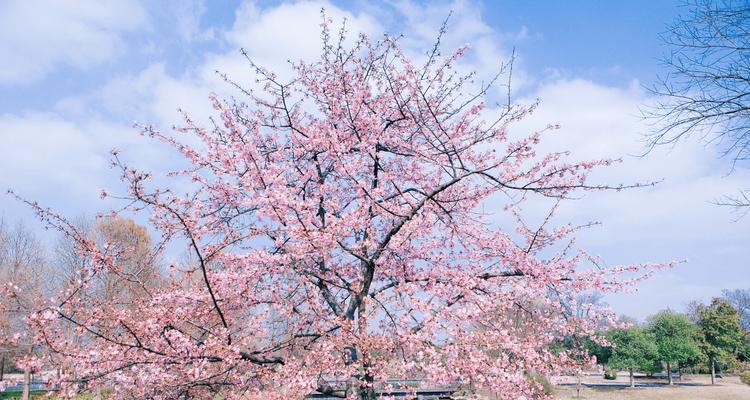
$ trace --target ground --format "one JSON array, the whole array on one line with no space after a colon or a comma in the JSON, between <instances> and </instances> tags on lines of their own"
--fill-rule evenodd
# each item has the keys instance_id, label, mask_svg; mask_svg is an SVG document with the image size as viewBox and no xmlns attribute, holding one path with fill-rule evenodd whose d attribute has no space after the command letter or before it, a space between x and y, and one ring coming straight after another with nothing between
<instances>
[{"instance_id":1,"label":"ground","mask_svg":"<svg viewBox=\"0 0 750 400\"><path fill-rule=\"evenodd\" d=\"M560 400L586 399L591 400L750 400L750 386L741 383L737 376L728 376L723 379L718 379L716 385L710 386L710 376L693 376L685 377L683 381L675 380L676 385L671 387L662 384L664 380L642 379L637 379L636 383L648 384L650 387L640 387L633 389L627 387L628 379L626 374L619 374L616 383L623 384L618 387L583 387L580 391L580 397L578 397L576 388L571 386L559 387L555 389L555 399ZM583 382L595 384L611 385L613 381L607 381L598 377L588 377Z\"/></svg>"},{"instance_id":2,"label":"ground","mask_svg":"<svg viewBox=\"0 0 750 400\"><path fill-rule=\"evenodd\" d=\"M632 389L628 387L628 378L626 373L620 373L615 381L605 380L599 376L588 376L582 381L595 387L583 386L580 390L580 397L575 386L558 386L554 391L556 400L750 400L750 386L741 383L737 376L729 376L717 380L717 385L710 386L710 377L706 375L696 375L686 376L682 381L675 379L675 386L668 387L664 379L653 379L637 378L636 383L642 386ZM13 399L16 394L0 393L0 400L7 399ZM568 385L573 384L576 380L569 378L563 381ZM91 395L85 395L78 398L78 400L90 400ZM40 399L49 399L49 397L40 397ZM494 399L490 394L487 399Z\"/></svg>"}]
</instances>

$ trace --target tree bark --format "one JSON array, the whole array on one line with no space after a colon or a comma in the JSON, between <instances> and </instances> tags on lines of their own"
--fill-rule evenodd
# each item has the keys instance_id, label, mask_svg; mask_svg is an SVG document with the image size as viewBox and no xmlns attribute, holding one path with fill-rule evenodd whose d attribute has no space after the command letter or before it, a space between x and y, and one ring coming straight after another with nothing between
<instances>
[{"instance_id":1,"label":"tree bark","mask_svg":"<svg viewBox=\"0 0 750 400\"><path fill-rule=\"evenodd\" d=\"M668 385L673 385L673 379L671 369L671 365L668 361L666 365L667 365L668 379Z\"/></svg>"},{"instance_id":2,"label":"tree bark","mask_svg":"<svg viewBox=\"0 0 750 400\"><path fill-rule=\"evenodd\" d=\"M711 358L710 356L711 372L711 385L715 385L715 361L713 355Z\"/></svg>"},{"instance_id":3,"label":"tree bark","mask_svg":"<svg viewBox=\"0 0 750 400\"><path fill-rule=\"evenodd\" d=\"M22 396L21 400L30 400L30 394L31 390L30 390L32 375L32 371L30 366L26 365L24 368L23 381L24 379L23 386ZM31 355L33 351L33 347L30 345L28 348L28 355Z\"/></svg>"},{"instance_id":4,"label":"tree bark","mask_svg":"<svg viewBox=\"0 0 750 400\"><path fill-rule=\"evenodd\" d=\"M23 384L22 399L23 400L29 400L30 398L31 371L28 366L24 368L23 378L24 380Z\"/></svg>"},{"instance_id":5,"label":"tree bark","mask_svg":"<svg viewBox=\"0 0 750 400\"><path fill-rule=\"evenodd\" d=\"M4 370L5 360L5 356L4 353L1 357L0 355L0 380L1 382L4 378Z\"/></svg>"},{"instance_id":6,"label":"tree bark","mask_svg":"<svg viewBox=\"0 0 750 400\"><path fill-rule=\"evenodd\" d=\"M357 391L359 400L376 400L377 396L374 385L374 377L370 371L370 354L366 351L362 351L358 349L359 356L362 362L362 370L358 382L358 387ZM359 332L366 334L368 325L367 314L367 303L365 299L359 305L357 309L357 319ZM366 268L371 266L367 265Z\"/></svg>"},{"instance_id":7,"label":"tree bark","mask_svg":"<svg viewBox=\"0 0 750 400\"><path fill-rule=\"evenodd\" d=\"M634 382L634 375L633 368L629 368L629 369L630 387L633 388L635 387Z\"/></svg>"},{"instance_id":8,"label":"tree bark","mask_svg":"<svg viewBox=\"0 0 750 400\"><path fill-rule=\"evenodd\" d=\"M364 380L360 383L362 384L359 389L358 394L358 399L361 400L376 400L377 396L374 388L370 386L365 386L368 380Z\"/></svg>"}]
</instances>

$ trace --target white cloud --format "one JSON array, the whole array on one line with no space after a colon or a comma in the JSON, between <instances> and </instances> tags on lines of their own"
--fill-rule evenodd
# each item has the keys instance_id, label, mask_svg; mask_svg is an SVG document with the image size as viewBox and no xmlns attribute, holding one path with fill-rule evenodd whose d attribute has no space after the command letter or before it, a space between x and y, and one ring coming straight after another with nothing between
<instances>
[{"instance_id":1,"label":"white cloud","mask_svg":"<svg viewBox=\"0 0 750 400\"><path fill-rule=\"evenodd\" d=\"M325 16L334 20L330 27L332 40L335 40L342 23L346 19L347 39L348 44L353 43L359 33L363 33L373 38L378 38L385 32L385 28L372 16L364 13L355 13L343 10L325 1L301 1L267 8L259 8L254 2L246 2L238 8L234 25L223 35L230 49L228 53L214 57L207 62L203 69L203 78L208 81L215 79L213 71L218 70L232 77L247 78L249 70L247 61L239 55L240 48L245 49L252 61L273 71L283 78L289 77L290 71L288 61L314 61L319 57L322 47L322 37L321 24L323 20L320 10L325 9Z\"/></svg>"},{"instance_id":2,"label":"white cloud","mask_svg":"<svg viewBox=\"0 0 750 400\"><path fill-rule=\"evenodd\" d=\"M202 17L206 10L206 6L204 0L179 0L170 2L169 8L174 14L176 18L176 28L177 32L183 40L187 42L198 41L206 41L214 38L215 32L213 28L202 30L200 22Z\"/></svg>"},{"instance_id":3,"label":"white cloud","mask_svg":"<svg viewBox=\"0 0 750 400\"><path fill-rule=\"evenodd\" d=\"M0 57L3 61L0 65L0 83L4 84L32 82L41 78L63 64L77 68L84 69L111 59L123 51L124 43L121 36L124 32L133 31L144 27L147 22L147 16L144 9L134 0L88 1L84 0L72 2L57 0L49 1L27 0L10 0L0 2Z\"/></svg>"},{"instance_id":4,"label":"white cloud","mask_svg":"<svg viewBox=\"0 0 750 400\"><path fill-rule=\"evenodd\" d=\"M97 147L90 134L86 134L77 126L50 113L30 113L22 116L6 115L0 116L0 137L4 147L15 150L4 153L0 160L0 169L3 173L0 177L0 187L9 188L38 196L64 188L74 191L89 190L92 183L97 182L99 173L106 165L104 159L95 151Z\"/></svg>"}]
</instances>

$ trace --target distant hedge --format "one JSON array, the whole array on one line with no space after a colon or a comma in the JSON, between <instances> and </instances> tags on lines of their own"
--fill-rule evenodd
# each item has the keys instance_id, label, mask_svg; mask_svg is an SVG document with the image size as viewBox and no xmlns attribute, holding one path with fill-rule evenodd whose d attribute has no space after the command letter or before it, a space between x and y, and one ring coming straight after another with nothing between
<instances>
[{"instance_id":1,"label":"distant hedge","mask_svg":"<svg viewBox=\"0 0 750 400\"><path fill-rule=\"evenodd\" d=\"M748 385L750 385L750 371L746 371L739 374L740 380L744 383Z\"/></svg>"}]
</instances>

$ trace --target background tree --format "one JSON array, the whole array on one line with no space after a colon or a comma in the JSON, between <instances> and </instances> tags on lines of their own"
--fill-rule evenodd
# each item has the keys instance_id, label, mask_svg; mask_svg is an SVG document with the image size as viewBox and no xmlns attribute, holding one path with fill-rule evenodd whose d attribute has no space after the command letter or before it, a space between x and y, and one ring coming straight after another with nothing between
<instances>
[{"instance_id":1,"label":"background tree","mask_svg":"<svg viewBox=\"0 0 750 400\"><path fill-rule=\"evenodd\" d=\"M11 358L16 366L23 370L23 390L22 399L29 400L32 374L37 368L31 357L44 344L35 341L38 333L33 330L37 327L27 318L36 310L43 309L54 289L51 285L50 272L43 247L37 238L20 223L10 230L0 223L0 326L0 353L1 369L5 368L6 357Z\"/></svg>"},{"instance_id":2,"label":"background tree","mask_svg":"<svg viewBox=\"0 0 750 400\"><path fill-rule=\"evenodd\" d=\"M708 358L711 371L711 382L715 385L715 369L717 360L726 360L734 357L735 353L740 345L743 334L739 322L739 317L736 310L727 300L714 298L709 306L700 307L698 311L699 320L698 325L700 328L702 336L701 347Z\"/></svg>"},{"instance_id":3,"label":"background tree","mask_svg":"<svg viewBox=\"0 0 750 400\"><path fill-rule=\"evenodd\" d=\"M136 297L148 296L149 291L159 284L161 276L160 259L152 253L153 242L146 228L137 224L132 219L120 216L107 216L92 220L82 216L70 223L100 247L110 246L112 257L116 258L117 270L101 271L95 278L96 283L90 288L90 295L96 297L119 302L124 305ZM76 242L69 237L61 234L54 249L56 271L61 282L68 282L81 280L80 271L92 261L77 250Z\"/></svg>"},{"instance_id":4,"label":"background tree","mask_svg":"<svg viewBox=\"0 0 750 400\"><path fill-rule=\"evenodd\" d=\"M750 336L746 332L742 338L739 346L737 351L738 359L741 362L747 363L750 359Z\"/></svg>"},{"instance_id":5,"label":"background tree","mask_svg":"<svg viewBox=\"0 0 750 400\"><path fill-rule=\"evenodd\" d=\"M651 90L656 96L657 105L646 114L654 120L656 129L649 138L652 147L667 144L673 144L690 135L697 135L707 142L719 144L725 156L730 157L736 162L746 161L750 156L750 29L750 6L747 2L727 0L687 0L685 8L687 12L679 17L661 37L670 50L664 61L669 72ZM742 189L737 197L729 197L722 203L733 205L744 215L750 207L750 192Z\"/></svg>"},{"instance_id":6,"label":"background tree","mask_svg":"<svg viewBox=\"0 0 750 400\"><path fill-rule=\"evenodd\" d=\"M161 272L158 253L152 253L152 243L149 235L145 228L137 224L131 219L119 216L110 216L91 219L82 216L71 221L76 230L101 247L109 246L110 254L117 268L101 271L93 278L91 284L77 294L80 299L87 299L83 304L90 309L96 309L102 303L128 309L136 313L138 308L133 305L134 300L147 300L152 292L161 282ZM53 254L54 270L57 282L62 287L76 286L76 282L88 279L84 272L93 261L86 252L80 252L74 239L62 234L58 239ZM68 341L82 347L92 340L92 334L75 325L74 320L79 314L74 312L58 333ZM69 371L62 371L69 375L74 375L76 371L74 367ZM97 393L102 388L98 387L94 389Z\"/></svg>"},{"instance_id":7,"label":"background tree","mask_svg":"<svg viewBox=\"0 0 750 400\"><path fill-rule=\"evenodd\" d=\"M351 47L345 46L345 30L334 39L324 22L322 57L313 63L294 63L295 76L289 82L252 63L261 86L254 91L235 84L246 97L238 101L212 99L217 116L204 128L188 117L174 136L146 126L142 133L167 143L182 155L188 166L167 176L187 177L193 183L189 191L169 189L170 179L151 180L151 174L126 166L116 152L112 160L127 186L127 210L146 212L161 242L187 247L193 254L191 265L170 267L169 281L125 308L112 299L87 296L101 274L122 271L122 249L112 242L92 240L62 218L31 203L44 221L74 239L77 251L89 260L80 272L81 279L55 298L54 306L34 313L39 341L50 342L50 357L76 369L75 383L63 375L59 381L65 394L104 383L117 387L113 398L171 399L255 396L266 399L300 398L315 390L334 397L374 399L378 388L391 376L414 376L441 384L472 384L509 398L544 396L543 388L531 375L547 377L584 364L568 352L550 353L549 344L566 336L589 337L612 315L604 309L590 310L583 319L566 313L565 300L590 291L618 291L635 283L663 265L644 264L601 268L570 241L580 227L553 219L558 204L585 191L622 188L588 182L590 170L612 164L613 160L576 161L564 150L539 154L537 146L546 131L511 137L509 126L530 112L534 106L487 107L488 85L477 86L455 66L467 49L461 48L443 57L438 42L423 60L410 60L393 38L373 42L361 35ZM531 197L545 199L551 210L540 224L525 222L518 206ZM64 340L59 331L69 323L92 338L85 346ZM481 206L489 212L506 213L516 226L506 231L490 223ZM490 205L490 197L504 204Z\"/></svg>"},{"instance_id":8,"label":"background tree","mask_svg":"<svg viewBox=\"0 0 750 400\"><path fill-rule=\"evenodd\" d=\"M737 311L741 328L745 333L750 332L750 289L736 289L734 290L724 290L722 293L722 297L731 303L731 304Z\"/></svg>"},{"instance_id":9,"label":"background tree","mask_svg":"<svg viewBox=\"0 0 750 400\"><path fill-rule=\"evenodd\" d=\"M624 369L629 371L630 383L630 387L635 387L634 378L634 370L648 371L652 368L654 361L659 359L659 355L655 337L652 332L636 326L624 329L620 328L611 330L606 335L612 346L610 355L607 362L610 368L617 369Z\"/></svg>"},{"instance_id":10,"label":"background tree","mask_svg":"<svg viewBox=\"0 0 750 400\"><path fill-rule=\"evenodd\" d=\"M150 236L145 227L138 225L132 219L119 216L99 218L92 227L91 235L103 247L109 243L116 259L113 263L119 267L115 270L108 270L104 273L97 275L96 296L126 305L136 298L149 296L152 289L158 285L160 277L158 254L152 253L152 244Z\"/></svg>"},{"instance_id":11,"label":"background tree","mask_svg":"<svg viewBox=\"0 0 750 400\"><path fill-rule=\"evenodd\" d=\"M699 332L697 327L687 316L668 310L657 313L649 317L647 330L652 334L655 339L659 359L666 364L669 384L673 384L672 368L697 357L700 353L697 341Z\"/></svg>"}]
</instances>

